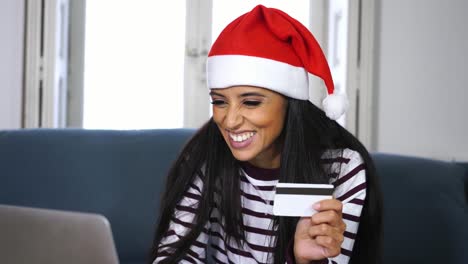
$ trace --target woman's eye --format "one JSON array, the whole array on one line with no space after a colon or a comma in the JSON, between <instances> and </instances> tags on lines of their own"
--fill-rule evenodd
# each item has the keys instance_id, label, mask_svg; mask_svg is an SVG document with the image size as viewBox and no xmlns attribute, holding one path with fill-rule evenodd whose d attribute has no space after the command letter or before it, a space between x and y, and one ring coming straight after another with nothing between
<instances>
[{"instance_id":1,"label":"woman's eye","mask_svg":"<svg viewBox=\"0 0 468 264\"><path fill-rule=\"evenodd\" d=\"M257 106L262 103L259 101L245 101L244 104L248 106Z\"/></svg>"},{"instance_id":2,"label":"woman's eye","mask_svg":"<svg viewBox=\"0 0 468 264\"><path fill-rule=\"evenodd\" d=\"M226 103L222 100L214 100L210 103L213 105L222 105Z\"/></svg>"}]
</instances>

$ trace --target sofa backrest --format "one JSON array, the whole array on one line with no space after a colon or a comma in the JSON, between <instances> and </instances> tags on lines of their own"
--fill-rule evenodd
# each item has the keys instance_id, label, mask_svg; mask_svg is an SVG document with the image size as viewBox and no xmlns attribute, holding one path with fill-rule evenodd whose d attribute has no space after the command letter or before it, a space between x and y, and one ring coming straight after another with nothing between
<instances>
[{"instance_id":1,"label":"sofa backrest","mask_svg":"<svg viewBox=\"0 0 468 264\"><path fill-rule=\"evenodd\" d=\"M159 202L165 176L171 164L184 144L193 133L193 130L156 130L134 131L51 130L0 131L0 203L57 209L98 213L106 216L110 221L121 263L145 263L151 245Z\"/></svg>"},{"instance_id":2,"label":"sofa backrest","mask_svg":"<svg viewBox=\"0 0 468 264\"><path fill-rule=\"evenodd\" d=\"M384 197L384 263L468 263L468 249L466 239L468 235L468 204L466 196L466 187L467 175L462 167L454 163L418 158L384 154L372 154L375 162L380 180Z\"/></svg>"},{"instance_id":3,"label":"sofa backrest","mask_svg":"<svg viewBox=\"0 0 468 264\"><path fill-rule=\"evenodd\" d=\"M466 198L468 201L468 162L459 162L458 165L462 166L465 170L465 190Z\"/></svg>"}]
</instances>

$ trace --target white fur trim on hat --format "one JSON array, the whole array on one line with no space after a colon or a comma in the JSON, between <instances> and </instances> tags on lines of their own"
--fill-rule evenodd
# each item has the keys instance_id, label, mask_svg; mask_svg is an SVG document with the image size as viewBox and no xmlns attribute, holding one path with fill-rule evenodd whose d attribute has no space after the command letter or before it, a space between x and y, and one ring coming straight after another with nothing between
<instances>
[{"instance_id":1,"label":"white fur trim on hat","mask_svg":"<svg viewBox=\"0 0 468 264\"><path fill-rule=\"evenodd\" d=\"M266 88L296 99L307 100L309 96L308 80L311 74L306 71L303 67L297 67L289 64L274 60L258 57L242 55L218 55L208 57L207 64L207 84L209 89L224 88L239 85L248 85Z\"/></svg>"},{"instance_id":2,"label":"white fur trim on hat","mask_svg":"<svg viewBox=\"0 0 468 264\"><path fill-rule=\"evenodd\" d=\"M328 117L333 120L336 120L342 116L346 111L348 107L349 103L347 98L345 95L337 94L331 94L326 97L323 101L323 109Z\"/></svg>"}]
</instances>

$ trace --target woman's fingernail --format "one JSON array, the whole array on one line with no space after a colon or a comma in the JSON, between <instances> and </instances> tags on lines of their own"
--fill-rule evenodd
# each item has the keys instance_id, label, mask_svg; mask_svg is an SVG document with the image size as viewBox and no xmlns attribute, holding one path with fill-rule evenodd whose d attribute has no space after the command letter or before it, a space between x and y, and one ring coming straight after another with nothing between
<instances>
[{"instance_id":1,"label":"woman's fingernail","mask_svg":"<svg viewBox=\"0 0 468 264\"><path fill-rule=\"evenodd\" d=\"M313 206L313 207L315 210L319 210L320 208L320 203L315 203Z\"/></svg>"},{"instance_id":2,"label":"woman's fingernail","mask_svg":"<svg viewBox=\"0 0 468 264\"><path fill-rule=\"evenodd\" d=\"M329 256L327 248L323 248L323 253L324 257L328 257Z\"/></svg>"}]
</instances>

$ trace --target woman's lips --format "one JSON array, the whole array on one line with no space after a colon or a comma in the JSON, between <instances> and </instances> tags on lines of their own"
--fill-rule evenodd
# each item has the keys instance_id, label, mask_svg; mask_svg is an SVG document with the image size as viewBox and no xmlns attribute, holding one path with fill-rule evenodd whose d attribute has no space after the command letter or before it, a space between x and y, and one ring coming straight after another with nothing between
<instances>
[{"instance_id":1,"label":"woman's lips","mask_svg":"<svg viewBox=\"0 0 468 264\"><path fill-rule=\"evenodd\" d=\"M253 141L256 136L256 132L254 135L243 141L237 142L239 141L234 141L233 138L228 135L230 145L235 149L240 149L247 148Z\"/></svg>"}]
</instances>

